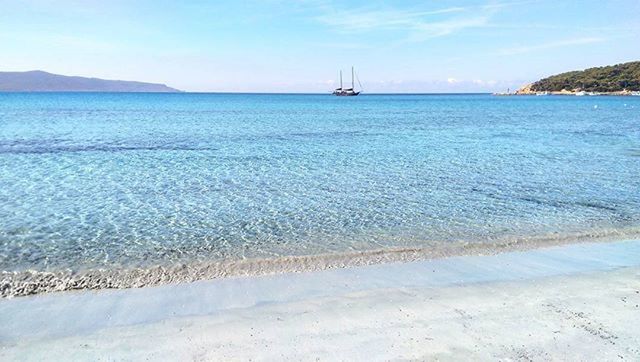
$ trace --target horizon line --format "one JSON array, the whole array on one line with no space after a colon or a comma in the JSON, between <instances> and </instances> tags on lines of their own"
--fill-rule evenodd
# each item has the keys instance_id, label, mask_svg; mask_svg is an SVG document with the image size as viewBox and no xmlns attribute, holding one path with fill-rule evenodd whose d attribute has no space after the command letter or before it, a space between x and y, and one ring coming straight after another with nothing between
<instances>
[{"instance_id":1,"label":"horizon line","mask_svg":"<svg viewBox=\"0 0 640 362\"><path fill-rule=\"evenodd\" d=\"M44 90L38 91L18 91L2 90L0 94L13 93L41 93L45 94L56 93L96 93L119 94L226 94L249 95L332 95L330 91L324 92L246 92L224 91L194 91L158 92L113 91L48 91ZM493 94L493 92L488 91L486 92L388 92L390 93L380 92L362 93L359 95L443 95L474 95Z\"/></svg>"}]
</instances>

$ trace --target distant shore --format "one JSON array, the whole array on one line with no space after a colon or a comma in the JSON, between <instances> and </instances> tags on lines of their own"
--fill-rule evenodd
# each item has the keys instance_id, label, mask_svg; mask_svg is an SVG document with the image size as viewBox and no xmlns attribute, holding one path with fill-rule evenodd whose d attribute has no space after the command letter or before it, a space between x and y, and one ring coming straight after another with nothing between
<instances>
[{"instance_id":1,"label":"distant shore","mask_svg":"<svg viewBox=\"0 0 640 362\"><path fill-rule=\"evenodd\" d=\"M530 96L532 95L537 96L553 95L572 96L640 96L640 92L637 92L625 90L613 92L587 92L579 90L566 90L564 89L560 91L540 91L532 90L529 88L525 87L513 92L503 92L493 93L493 95L500 96L519 96L523 95Z\"/></svg>"},{"instance_id":2,"label":"distant shore","mask_svg":"<svg viewBox=\"0 0 640 362\"><path fill-rule=\"evenodd\" d=\"M593 96L599 95L610 96L640 96L640 60L630 62L606 66L589 68L584 70L576 71L571 71L551 76L526 85L514 92L497 93L496 95L569 95L582 96L586 95Z\"/></svg>"}]
</instances>

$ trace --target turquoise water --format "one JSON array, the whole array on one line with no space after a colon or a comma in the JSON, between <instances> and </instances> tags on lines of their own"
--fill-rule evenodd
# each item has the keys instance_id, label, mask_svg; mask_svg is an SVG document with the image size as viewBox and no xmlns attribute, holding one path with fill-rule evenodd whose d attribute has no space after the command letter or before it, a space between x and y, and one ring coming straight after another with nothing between
<instances>
[{"instance_id":1,"label":"turquoise water","mask_svg":"<svg viewBox=\"0 0 640 362\"><path fill-rule=\"evenodd\" d=\"M487 95L367 95L347 98L322 95L141 94L14 94L0 94L0 271L131 267L194 261L306 255L410 246L434 248L462 240L481 244L504 238L522 239L540 235L625 230L640 226L640 97L495 97Z\"/></svg>"}]
</instances>

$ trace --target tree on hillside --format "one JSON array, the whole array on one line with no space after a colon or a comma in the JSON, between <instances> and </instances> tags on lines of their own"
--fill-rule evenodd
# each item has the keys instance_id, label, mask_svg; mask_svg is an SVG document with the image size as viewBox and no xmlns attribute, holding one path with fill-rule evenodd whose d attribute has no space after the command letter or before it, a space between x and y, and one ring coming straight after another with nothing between
<instances>
[{"instance_id":1,"label":"tree on hillside","mask_svg":"<svg viewBox=\"0 0 640 362\"><path fill-rule=\"evenodd\" d=\"M579 90L593 92L610 92L621 91L625 89L631 91L640 91L640 61L632 62L609 66L590 68L583 71L574 71L563 73L549 77L533 83L532 88L533 91L560 91L564 89L569 90Z\"/></svg>"}]
</instances>

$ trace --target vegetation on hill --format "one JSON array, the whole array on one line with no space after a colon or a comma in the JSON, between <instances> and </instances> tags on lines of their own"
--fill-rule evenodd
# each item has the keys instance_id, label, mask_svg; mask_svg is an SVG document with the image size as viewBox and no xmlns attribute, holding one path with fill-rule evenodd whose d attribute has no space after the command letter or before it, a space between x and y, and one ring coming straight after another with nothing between
<instances>
[{"instance_id":1,"label":"vegetation on hill","mask_svg":"<svg viewBox=\"0 0 640 362\"><path fill-rule=\"evenodd\" d=\"M536 91L547 91L578 90L590 92L614 92L621 91L625 89L629 91L640 91L640 61L636 61L616 65L590 68L583 71L573 71L560 74L545 78L536 82L531 85L531 90Z\"/></svg>"}]
</instances>

